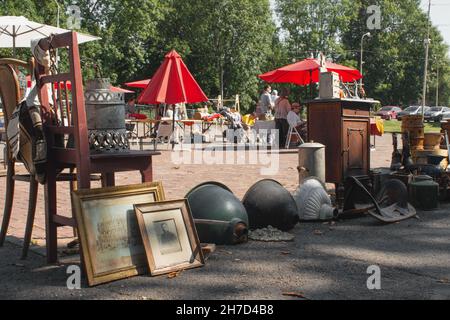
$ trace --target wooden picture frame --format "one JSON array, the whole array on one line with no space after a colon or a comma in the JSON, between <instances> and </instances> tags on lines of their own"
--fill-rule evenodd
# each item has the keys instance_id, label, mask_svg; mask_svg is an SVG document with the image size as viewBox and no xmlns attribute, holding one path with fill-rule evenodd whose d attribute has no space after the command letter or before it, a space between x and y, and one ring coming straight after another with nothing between
<instances>
[{"instance_id":1,"label":"wooden picture frame","mask_svg":"<svg viewBox=\"0 0 450 320\"><path fill-rule=\"evenodd\" d=\"M145 251L134 211L134 205L165 200L164 191L161 182L152 182L135 185L90 189L77 190L72 193L72 201L79 234L81 258L87 275L88 285L92 286L144 273L148 270Z\"/></svg>"},{"instance_id":2,"label":"wooden picture frame","mask_svg":"<svg viewBox=\"0 0 450 320\"><path fill-rule=\"evenodd\" d=\"M204 265L204 259L200 243L188 203L186 199L181 200L167 201L154 203L135 205L135 211L146 254L149 269L152 276L159 275L192 268L200 267Z\"/></svg>"}]
</instances>

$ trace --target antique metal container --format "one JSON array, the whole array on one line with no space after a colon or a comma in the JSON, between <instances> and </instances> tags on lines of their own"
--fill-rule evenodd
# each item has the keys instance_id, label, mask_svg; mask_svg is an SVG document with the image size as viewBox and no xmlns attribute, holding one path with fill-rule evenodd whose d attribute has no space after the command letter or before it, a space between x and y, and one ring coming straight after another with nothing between
<instances>
[{"instance_id":1,"label":"antique metal container","mask_svg":"<svg viewBox=\"0 0 450 320\"><path fill-rule=\"evenodd\" d=\"M325 145L318 143L311 142L302 144L298 149L299 161L298 169L299 173L299 183L301 184L304 179L311 176L317 177L322 183L325 183L326 176L325 175Z\"/></svg>"},{"instance_id":2,"label":"antique metal container","mask_svg":"<svg viewBox=\"0 0 450 320\"><path fill-rule=\"evenodd\" d=\"M125 119L125 105L123 93L113 92L110 89L110 83L109 79L101 78L87 81L84 94L85 100L89 139L90 149L92 153L113 152L120 152L129 150L129 144L126 132Z\"/></svg>"},{"instance_id":3,"label":"antique metal container","mask_svg":"<svg viewBox=\"0 0 450 320\"><path fill-rule=\"evenodd\" d=\"M247 241L248 231L248 216L245 208L239 200L231 191L227 186L217 182L205 182L193 188L185 197L188 201L192 213L199 238L201 242L206 243L224 244L226 245L239 243Z\"/></svg>"},{"instance_id":4,"label":"antique metal container","mask_svg":"<svg viewBox=\"0 0 450 320\"><path fill-rule=\"evenodd\" d=\"M299 218L301 220L329 220L338 215L338 210L332 206L331 200L322 181L315 177L307 177L300 185L293 195L297 205Z\"/></svg>"},{"instance_id":5,"label":"antique metal container","mask_svg":"<svg viewBox=\"0 0 450 320\"><path fill-rule=\"evenodd\" d=\"M424 143L425 137L424 126L421 115L411 115L402 117L402 133L409 133L409 139L411 150L424 150Z\"/></svg>"},{"instance_id":6,"label":"antique metal container","mask_svg":"<svg viewBox=\"0 0 450 320\"><path fill-rule=\"evenodd\" d=\"M429 179L430 177L423 176L418 179L416 177L416 181L411 182L409 186L409 195L410 201L414 207L424 210L433 210L438 208L439 199L439 184Z\"/></svg>"},{"instance_id":7,"label":"antique metal container","mask_svg":"<svg viewBox=\"0 0 450 320\"><path fill-rule=\"evenodd\" d=\"M247 192L242 200L248 214L250 228L253 229L263 228L270 225L283 231L287 231L293 228L299 219L297 207L296 203L292 195L277 181L269 179L265 179L254 184Z\"/></svg>"}]
</instances>

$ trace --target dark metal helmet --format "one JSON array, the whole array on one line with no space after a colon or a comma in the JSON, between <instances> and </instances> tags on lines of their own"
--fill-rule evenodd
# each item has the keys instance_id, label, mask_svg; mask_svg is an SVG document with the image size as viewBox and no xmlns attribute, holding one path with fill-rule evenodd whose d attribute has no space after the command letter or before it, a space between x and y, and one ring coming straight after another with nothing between
<instances>
[{"instance_id":1,"label":"dark metal helmet","mask_svg":"<svg viewBox=\"0 0 450 320\"><path fill-rule=\"evenodd\" d=\"M263 228L270 225L283 231L287 231L293 228L299 219L297 211L297 206L295 201L291 194L277 181L270 179L265 179L256 183L248 190L243 199L243 203L248 215L251 229Z\"/></svg>"}]
</instances>

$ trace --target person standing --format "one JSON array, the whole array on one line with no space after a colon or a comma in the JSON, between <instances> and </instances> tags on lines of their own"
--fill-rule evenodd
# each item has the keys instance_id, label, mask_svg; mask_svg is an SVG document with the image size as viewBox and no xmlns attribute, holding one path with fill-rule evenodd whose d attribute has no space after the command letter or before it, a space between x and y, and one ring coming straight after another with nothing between
<instances>
[{"instance_id":1,"label":"person standing","mask_svg":"<svg viewBox=\"0 0 450 320\"><path fill-rule=\"evenodd\" d=\"M287 120L287 116L291 109L291 105L288 99L290 92L289 88L282 88L279 98L276 100L274 109L275 111L275 124L279 134L279 146L283 146L285 145L289 128L289 124Z\"/></svg>"},{"instance_id":2,"label":"person standing","mask_svg":"<svg viewBox=\"0 0 450 320\"><path fill-rule=\"evenodd\" d=\"M279 97L278 95L278 91L277 90L273 90L271 93L271 98L273 106L274 105L276 101Z\"/></svg>"},{"instance_id":3,"label":"person standing","mask_svg":"<svg viewBox=\"0 0 450 320\"><path fill-rule=\"evenodd\" d=\"M265 85L264 88L263 92L260 98L260 106L259 104L260 109L260 113L261 115L265 115L270 112L273 109L274 105L272 102L271 94L271 86L269 85Z\"/></svg>"}]
</instances>

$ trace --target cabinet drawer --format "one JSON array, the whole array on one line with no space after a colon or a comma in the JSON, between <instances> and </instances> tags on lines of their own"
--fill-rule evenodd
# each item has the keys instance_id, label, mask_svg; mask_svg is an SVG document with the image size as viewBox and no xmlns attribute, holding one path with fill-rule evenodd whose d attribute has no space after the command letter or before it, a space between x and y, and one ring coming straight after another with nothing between
<instances>
[{"instance_id":1,"label":"cabinet drawer","mask_svg":"<svg viewBox=\"0 0 450 320\"><path fill-rule=\"evenodd\" d=\"M343 112L342 110L344 116L352 116L369 117L370 115L370 111L368 110L359 109L355 108L343 108Z\"/></svg>"}]
</instances>

